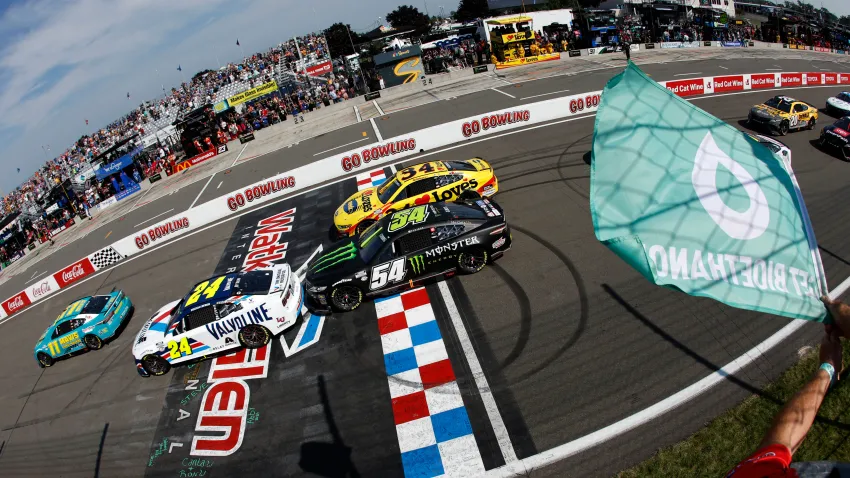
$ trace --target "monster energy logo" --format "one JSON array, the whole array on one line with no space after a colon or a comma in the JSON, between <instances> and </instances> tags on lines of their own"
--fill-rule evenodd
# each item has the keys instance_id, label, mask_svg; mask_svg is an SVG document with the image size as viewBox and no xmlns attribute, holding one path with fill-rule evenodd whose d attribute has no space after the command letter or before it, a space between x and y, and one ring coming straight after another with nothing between
<instances>
[{"instance_id":1,"label":"monster energy logo","mask_svg":"<svg viewBox=\"0 0 850 478\"><path fill-rule=\"evenodd\" d=\"M356 256L357 252L355 245L350 241L347 245L337 249L324 255L320 258L312 265L311 270L312 272L317 273L342 262L353 259Z\"/></svg>"},{"instance_id":2,"label":"monster energy logo","mask_svg":"<svg viewBox=\"0 0 850 478\"><path fill-rule=\"evenodd\" d=\"M410 265L415 275L421 274L424 270L425 263L423 257L419 255L408 258Z\"/></svg>"}]
</instances>

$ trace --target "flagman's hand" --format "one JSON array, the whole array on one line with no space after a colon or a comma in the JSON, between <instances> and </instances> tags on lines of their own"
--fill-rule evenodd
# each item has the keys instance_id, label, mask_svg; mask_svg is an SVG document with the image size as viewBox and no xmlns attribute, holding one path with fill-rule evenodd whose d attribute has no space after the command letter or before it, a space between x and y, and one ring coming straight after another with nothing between
<instances>
[{"instance_id":1,"label":"flagman's hand","mask_svg":"<svg viewBox=\"0 0 850 478\"><path fill-rule=\"evenodd\" d=\"M833 327L837 329L836 331L841 337L850 338L850 306L840 301L831 299L827 296L823 296L821 299L827 308L835 323ZM830 332L829 327L828 325L828 332Z\"/></svg>"}]
</instances>

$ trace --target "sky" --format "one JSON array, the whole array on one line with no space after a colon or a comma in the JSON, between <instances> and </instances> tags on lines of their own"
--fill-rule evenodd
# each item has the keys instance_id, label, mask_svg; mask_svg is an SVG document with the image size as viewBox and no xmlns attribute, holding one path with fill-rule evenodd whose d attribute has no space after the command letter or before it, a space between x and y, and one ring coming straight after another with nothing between
<instances>
[{"instance_id":1,"label":"sky","mask_svg":"<svg viewBox=\"0 0 850 478\"><path fill-rule=\"evenodd\" d=\"M6 193L25 180L48 159L59 155L78 138L121 117L143 101L152 99L181 83L180 65L187 80L201 70L241 60L242 54L236 43L237 37L246 54L263 51L295 35L322 29L340 20L361 31L376 27L381 19L405 0L323 0L319 1L267 0L0 0L0 187Z\"/></svg>"}]
</instances>

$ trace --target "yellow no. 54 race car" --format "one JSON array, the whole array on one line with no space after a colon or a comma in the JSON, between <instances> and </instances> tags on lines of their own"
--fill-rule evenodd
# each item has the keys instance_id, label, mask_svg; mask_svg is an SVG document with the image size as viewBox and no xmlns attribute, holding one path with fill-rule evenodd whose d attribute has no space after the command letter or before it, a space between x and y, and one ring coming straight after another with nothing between
<instances>
[{"instance_id":1,"label":"yellow no. 54 race car","mask_svg":"<svg viewBox=\"0 0 850 478\"><path fill-rule=\"evenodd\" d=\"M784 136L789 130L806 128L810 130L815 127L818 117L818 109L804 102L785 96L775 96L762 104L753 106L748 114L748 124L752 126L759 126L763 127L772 133L777 133Z\"/></svg>"},{"instance_id":2,"label":"yellow no. 54 race car","mask_svg":"<svg viewBox=\"0 0 850 478\"><path fill-rule=\"evenodd\" d=\"M348 236L359 234L383 216L402 209L431 202L467 200L491 196L498 191L498 182L491 165L479 157L463 161L436 161L419 164L400 170L381 185L361 190L347 199L344 204L337 209L334 215L334 227L338 236Z\"/></svg>"}]
</instances>

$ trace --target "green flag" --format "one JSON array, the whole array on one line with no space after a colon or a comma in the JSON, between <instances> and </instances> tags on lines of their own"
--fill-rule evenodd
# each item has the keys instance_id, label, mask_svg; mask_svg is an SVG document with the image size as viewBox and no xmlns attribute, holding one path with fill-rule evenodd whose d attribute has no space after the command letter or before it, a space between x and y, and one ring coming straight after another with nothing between
<instances>
[{"instance_id":1,"label":"green flag","mask_svg":"<svg viewBox=\"0 0 850 478\"><path fill-rule=\"evenodd\" d=\"M630 62L624 72L611 79L603 90L593 136L590 208L595 232L599 240L648 279L657 284L679 289L688 294L710 297L735 307L822 322L828 316L819 298L827 290L817 245L800 190L790 167L759 142L668 91Z\"/></svg>"}]
</instances>

